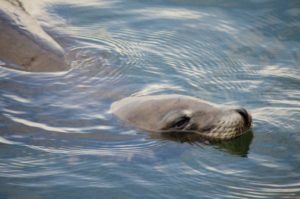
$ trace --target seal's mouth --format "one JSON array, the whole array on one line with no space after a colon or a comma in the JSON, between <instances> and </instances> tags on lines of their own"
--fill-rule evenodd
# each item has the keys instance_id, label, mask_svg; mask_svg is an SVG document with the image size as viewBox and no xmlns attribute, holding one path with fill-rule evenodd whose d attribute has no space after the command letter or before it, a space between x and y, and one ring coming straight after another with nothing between
<instances>
[{"instance_id":1,"label":"seal's mouth","mask_svg":"<svg viewBox=\"0 0 300 199\"><path fill-rule=\"evenodd\" d=\"M252 123L252 119L251 115L247 112L247 110L243 108L238 108L240 109L235 109L227 114L223 117L217 122L215 124L206 126L200 129L198 129L198 134L208 139L219 140L227 140L235 138L240 136L248 131L251 127Z\"/></svg>"},{"instance_id":2,"label":"seal's mouth","mask_svg":"<svg viewBox=\"0 0 300 199\"><path fill-rule=\"evenodd\" d=\"M209 139L218 140L226 140L233 139L240 136L245 133L249 130L249 128L245 128L241 126L237 126L239 127L229 127L223 128L221 127L217 127L213 129L209 132L205 133L200 132L200 135L205 137Z\"/></svg>"},{"instance_id":3,"label":"seal's mouth","mask_svg":"<svg viewBox=\"0 0 300 199\"><path fill-rule=\"evenodd\" d=\"M202 129L207 133L200 133L202 134L206 137L213 139L226 140L235 138L240 136L245 133L251 128L252 122L252 117L244 108L234 109L234 111L239 114L233 114L236 116L232 119L220 121L214 126L206 129ZM238 117L239 119L235 118Z\"/></svg>"},{"instance_id":4,"label":"seal's mouth","mask_svg":"<svg viewBox=\"0 0 300 199\"><path fill-rule=\"evenodd\" d=\"M233 139L240 136L244 134L250 129L251 125L251 123L244 123L242 119L240 122L221 121L214 125L207 126L201 129L195 129L196 125L191 124L186 126L186 128L182 129L171 129L160 131L163 132L169 132L186 133L192 133L196 134L205 139L210 140L228 140Z\"/></svg>"}]
</instances>

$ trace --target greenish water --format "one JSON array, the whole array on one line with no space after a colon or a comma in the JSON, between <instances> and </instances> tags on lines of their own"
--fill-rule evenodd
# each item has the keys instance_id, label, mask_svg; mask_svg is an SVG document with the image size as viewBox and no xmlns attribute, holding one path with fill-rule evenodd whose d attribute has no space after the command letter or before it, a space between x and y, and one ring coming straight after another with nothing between
<instances>
[{"instance_id":1,"label":"greenish water","mask_svg":"<svg viewBox=\"0 0 300 199\"><path fill-rule=\"evenodd\" d=\"M65 48L72 67L71 71L50 74L26 73L0 68L0 198L53 198L57 199L76 198L266 198L295 198L300 197L300 18L300 1L221 1L182 1L178 0L160 1L109 1L93 0L85 1L57 0L42 3L47 16L42 12L36 14L47 29ZM164 137L143 132L124 125L108 111L112 102L131 95L162 94L168 93L189 95L220 104L245 106L251 112L254 120L252 131L232 141L210 144L180 137Z\"/></svg>"}]
</instances>

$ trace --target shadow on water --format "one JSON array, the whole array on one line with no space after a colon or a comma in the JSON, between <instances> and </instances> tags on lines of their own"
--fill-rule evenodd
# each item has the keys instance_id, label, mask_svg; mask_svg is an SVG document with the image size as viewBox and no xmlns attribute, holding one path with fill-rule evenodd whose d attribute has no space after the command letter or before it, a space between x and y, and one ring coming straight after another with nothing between
<instances>
[{"instance_id":1,"label":"shadow on water","mask_svg":"<svg viewBox=\"0 0 300 199\"><path fill-rule=\"evenodd\" d=\"M222 141L214 140L208 140L202 137L195 133L170 132L158 133L150 133L150 137L153 139L168 140L183 143L188 143L192 145L198 145L202 147L204 143L205 145L210 144L214 146L218 149L230 153L228 154L237 155L243 157L247 157L253 138L253 132L250 130L235 139Z\"/></svg>"}]
</instances>

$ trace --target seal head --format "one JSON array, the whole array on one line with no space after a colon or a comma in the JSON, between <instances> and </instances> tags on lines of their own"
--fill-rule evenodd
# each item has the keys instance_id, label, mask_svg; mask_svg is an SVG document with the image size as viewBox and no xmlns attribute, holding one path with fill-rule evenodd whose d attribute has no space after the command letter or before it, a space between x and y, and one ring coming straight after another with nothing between
<instances>
[{"instance_id":1,"label":"seal head","mask_svg":"<svg viewBox=\"0 0 300 199\"><path fill-rule=\"evenodd\" d=\"M121 119L139 128L153 132L190 132L198 134L203 137L209 139L228 140L240 136L250 128L252 123L252 116L243 108L229 108L215 105L193 97L178 95L152 95L154 96L131 97L125 98L112 104L111 109L112 113Z\"/></svg>"}]
</instances>

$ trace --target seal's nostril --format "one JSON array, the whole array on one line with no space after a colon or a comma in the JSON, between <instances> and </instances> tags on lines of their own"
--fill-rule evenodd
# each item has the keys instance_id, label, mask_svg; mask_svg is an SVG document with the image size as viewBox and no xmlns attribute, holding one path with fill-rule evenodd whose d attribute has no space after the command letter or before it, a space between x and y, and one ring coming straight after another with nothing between
<instances>
[{"instance_id":1,"label":"seal's nostril","mask_svg":"<svg viewBox=\"0 0 300 199\"><path fill-rule=\"evenodd\" d=\"M250 127L251 125L252 119L248 112L245 110L247 109L241 108L237 109L234 110L239 113L242 117L245 123L245 126Z\"/></svg>"}]
</instances>

